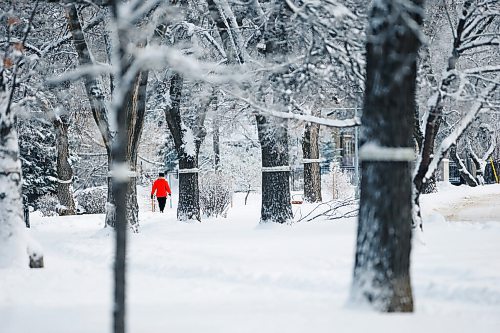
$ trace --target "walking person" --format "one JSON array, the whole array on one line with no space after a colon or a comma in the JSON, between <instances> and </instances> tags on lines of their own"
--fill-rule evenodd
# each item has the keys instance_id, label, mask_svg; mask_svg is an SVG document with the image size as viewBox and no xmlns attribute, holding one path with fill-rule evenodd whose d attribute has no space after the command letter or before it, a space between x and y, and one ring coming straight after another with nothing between
<instances>
[{"instance_id":1,"label":"walking person","mask_svg":"<svg viewBox=\"0 0 500 333\"><path fill-rule=\"evenodd\" d=\"M171 190L167 180L165 178L165 173L160 171L158 179L154 181L151 193L151 199L153 199L156 192L156 195L159 207L161 213L163 213L166 204L167 196L171 196Z\"/></svg>"}]
</instances>

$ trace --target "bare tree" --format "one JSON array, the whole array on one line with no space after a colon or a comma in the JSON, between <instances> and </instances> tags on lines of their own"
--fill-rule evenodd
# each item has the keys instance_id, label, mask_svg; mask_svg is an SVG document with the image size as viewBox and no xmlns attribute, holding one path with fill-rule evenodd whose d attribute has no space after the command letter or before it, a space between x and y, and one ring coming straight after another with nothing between
<instances>
[{"instance_id":1,"label":"bare tree","mask_svg":"<svg viewBox=\"0 0 500 333\"><path fill-rule=\"evenodd\" d=\"M136 170L138 143L142 132L142 128L145 111L145 98L148 75L148 71L144 71L137 74L129 90L125 95L128 99L124 106L128 121L124 130L127 136L127 140L126 159L134 171ZM94 119L100 131L108 156L108 170L111 171L113 165L112 146L118 131L114 132L110 125L109 115L110 111L106 101L105 93L103 89L102 84L97 77L91 74L86 74L83 78L87 95L91 108ZM73 44L78 54L78 60L81 66L90 66L95 65L87 42L84 35L77 10L76 5L72 4L66 7L66 13L69 27L73 37ZM137 196L136 192L135 179L128 183L127 210L129 224L133 231L137 232L139 227ZM106 212L106 226L115 227L115 207L113 194L114 192L112 179L108 178L108 204ZM144 45L144 41L140 41L137 45Z\"/></svg>"},{"instance_id":2,"label":"bare tree","mask_svg":"<svg viewBox=\"0 0 500 333\"><path fill-rule=\"evenodd\" d=\"M500 44L499 26L500 22L500 9L497 1L484 1L466 0L460 7L460 13L455 25L449 10L449 1L442 1L441 8L446 11L449 21L452 26L453 41L445 72L440 80L433 80L429 83L434 84L434 91L429 101L423 120L423 137L415 169L415 175L413 180L415 188L414 197L416 212L413 223L421 226L421 221L419 203L420 194L424 191L426 184L433 176L441 159L445 156L447 151L441 152L435 152L436 140L443 120L446 100L456 100L470 103L476 101L481 102L471 106L469 111L464 114L462 119L470 119L470 123L475 119L468 116L475 113L476 106L484 107L483 101L487 103L493 99L492 92L498 84L498 74L500 70L500 65L482 65L474 59L474 55L496 47ZM451 139L457 140L469 125L462 128L455 126L458 130L450 129L451 134L441 141L450 149L455 142L450 142ZM462 120L455 123L462 125ZM450 5L457 5L453 1Z\"/></svg>"}]
</instances>

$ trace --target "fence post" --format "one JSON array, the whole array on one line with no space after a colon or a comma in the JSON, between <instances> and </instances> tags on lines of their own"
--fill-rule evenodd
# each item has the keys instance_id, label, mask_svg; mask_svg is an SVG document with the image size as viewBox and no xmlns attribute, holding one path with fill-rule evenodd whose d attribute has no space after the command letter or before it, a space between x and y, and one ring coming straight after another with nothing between
<instances>
[{"instance_id":1,"label":"fence post","mask_svg":"<svg viewBox=\"0 0 500 333\"><path fill-rule=\"evenodd\" d=\"M446 159L446 158L442 160L443 181L445 182L449 182L449 159Z\"/></svg>"}]
</instances>

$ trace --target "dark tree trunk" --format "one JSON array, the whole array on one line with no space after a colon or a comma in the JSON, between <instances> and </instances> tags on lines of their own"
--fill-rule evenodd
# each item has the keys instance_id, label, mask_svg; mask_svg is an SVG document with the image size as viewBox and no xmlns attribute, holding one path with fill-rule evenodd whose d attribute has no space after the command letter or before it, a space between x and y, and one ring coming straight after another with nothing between
<instances>
[{"instance_id":1,"label":"dark tree trunk","mask_svg":"<svg viewBox=\"0 0 500 333\"><path fill-rule=\"evenodd\" d=\"M262 193L261 216L261 223L271 222L284 223L291 222L293 217L290 198L290 181L287 121L280 119L257 116L257 124L259 140L261 145L262 159ZM280 170L279 167L286 168ZM268 168L277 168L275 170Z\"/></svg>"},{"instance_id":2,"label":"dark tree trunk","mask_svg":"<svg viewBox=\"0 0 500 333\"><path fill-rule=\"evenodd\" d=\"M144 119L146 111L146 93L149 71L142 71L137 76L132 89L130 99L126 101L127 125L127 159L131 170L137 174L137 162L139 142L142 134ZM134 233L139 231L139 221L138 214L139 208L137 200L137 178L133 176L130 180L127 192L127 219L131 229Z\"/></svg>"},{"instance_id":3,"label":"dark tree trunk","mask_svg":"<svg viewBox=\"0 0 500 333\"><path fill-rule=\"evenodd\" d=\"M213 139L214 161L214 167L215 171L219 171L220 169L220 122L219 115L215 115L214 117L213 124Z\"/></svg>"},{"instance_id":4,"label":"dark tree trunk","mask_svg":"<svg viewBox=\"0 0 500 333\"><path fill-rule=\"evenodd\" d=\"M59 210L59 215L74 215L76 212L73 194L72 185L73 171L69 161L68 123L65 117L58 117L52 122L55 129L56 137L57 159L57 173L58 177L57 196L60 204L64 207Z\"/></svg>"},{"instance_id":5,"label":"dark tree trunk","mask_svg":"<svg viewBox=\"0 0 500 333\"><path fill-rule=\"evenodd\" d=\"M396 1L383 0L374 3L370 16L370 25L367 44L367 72L364 107L362 123L365 145L373 144L384 152L385 156L380 153L370 154L369 146L362 147L361 155L362 163L362 176L360 206L352 296L355 301L366 302L379 311L388 312L413 312L413 299L410 281L410 253L411 249L412 193L411 173L409 163L413 150L412 138L414 122L416 78L416 63L419 41L415 27L407 25L407 16L412 17L420 24L423 11L423 0L412 0L415 12L408 12L408 8Z\"/></svg>"},{"instance_id":6,"label":"dark tree trunk","mask_svg":"<svg viewBox=\"0 0 500 333\"><path fill-rule=\"evenodd\" d=\"M309 160L319 160L319 134L320 126L317 124L306 123L302 146L304 162L304 200L313 203L322 201L321 192L321 180L320 165L319 161L314 162Z\"/></svg>"},{"instance_id":7,"label":"dark tree trunk","mask_svg":"<svg viewBox=\"0 0 500 333\"><path fill-rule=\"evenodd\" d=\"M118 61L115 65L120 67L116 78L117 84L116 89L121 93L125 94L122 101L116 106L115 115L117 133L112 146L111 152L112 190L115 201L115 209L114 220L116 236L114 268L114 295L113 318L113 333L125 333L126 305L126 263L127 241L127 228L129 224L127 209L127 196L131 178L126 172L131 172L131 165L129 157L130 139L129 129L132 125L130 124L131 112L137 103L137 81L140 81L140 73L132 87L122 86L122 79L130 65L131 60L126 53L126 47L129 43L128 35L124 28L123 24L120 25L120 18L118 12L118 0L111 0L111 10L114 21L118 27L117 33L118 43L116 52Z\"/></svg>"},{"instance_id":8,"label":"dark tree trunk","mask_svg":"<svg viewBox=\"0 0 500 333\"><path fill-rule=\"evenodd\" d=\"M430 107L429 113L425 127L425 133L420 153L421 158L416 175L413 180L417 191L425 193L425 188L426 184L429 180L425 178L425 175L433 158L435 141L442 121L442 112L441 101L437 101L437 106Z\"/></svg>"},{"instance_id":9,"label":"dark tree trunk","mask_svg":"<svg viewBox=\"0 0 500 333\"><path fill-rule=\"evenodd\" d=\"M284 119L256 115L259 142L261 146L262 158L262 186L261 223L271 222L288 223L293 219L290 196L290 176L288 134L288 121ZM282 2L276 2L271 9L271 13L264 34L265 48L263 52L270 62L286 61L286 57L289 52L289 46L286 25L291 13L289 8ZM270 85L277 85L279 74L275 73L266 79L260 91L261 99L265 100L267 94L264 89ZM280 108L290 104L286 96L278 96L274 95L274 105Z\"/></svg>"},{"instance_id":10,"label":"dark tree trunk","mask_svg":"<svg viewBox=\"0 0 500 333\"><path fill-rule=\"evenodd\" d=\"M107 190L107 195L105 223L105 227L109 227L114 228L116 219L115 214L115 201L113 187L113 179L109 176L112 170L112 166L111 151L109 151L107 156L108 158L108 167Z\"/></svg>"},{"instance_id":11,"label":"dark tree trunk","mask_svg":"<svg viewBox=\"0 0 500 333\"><path fill-rule=\"evenodd\" d=\"M201 221L201 212L200 214L198 172L179 173L179 201L177 213L177 219L181 221L194 220ZM194 157L183 154L179 156L179 170L188 169L197 169L198 165L198 156Z\"/></svg>"},{"instance_id":12,"label":"dark tree trunk","mask_svg":"<svg viewBox=\"0 0 500 333\"><path fill-rule=\"evenodd\" d=\"M130 90L125 97L123 109L120 111L125 113L126 123L125 133L126 137L126 154L125 156L127 164L130 168L131 172L137 172L137 157L140 138L142 134L144 118L146 109L146 90L149 71L143 71L138 74ZM131 177L128 183L126 193L126 205L127 221L132 232L139 232L139 218L138 216L139 208L137 200L137 184L136 177ZM113 183L110 178L108 181L108 205L110 206L106 211L106 224L115 228L116 211L113 209L115 201ZM108 160L108 165L112 166L115 162L114 158Z\"/></svg>"},{"instance_id":13,"label":"dark tree trunk","mask_svg":"<svg viewBox=\"0 0 500 333\"><path fill-rule=\"evenodd\" d=\"M177 217L179 221L194 220L201 221L201 216L199 198L198 167L198 157L200 146L206 134L203 128L204 119L209 105L213 99L214 94L208 99L204 105L200 105L196 117L196 121L192 129L195 136L194 151L186 152L185 145L185 129L181 117L181 103L184 81L182 76L178 73L174 73L171 78L170 87L170 95L171 105L165 109L166 121L173 138L176 150L179 157L179 199L177 211Z\"/></svg>"}]
</instances>

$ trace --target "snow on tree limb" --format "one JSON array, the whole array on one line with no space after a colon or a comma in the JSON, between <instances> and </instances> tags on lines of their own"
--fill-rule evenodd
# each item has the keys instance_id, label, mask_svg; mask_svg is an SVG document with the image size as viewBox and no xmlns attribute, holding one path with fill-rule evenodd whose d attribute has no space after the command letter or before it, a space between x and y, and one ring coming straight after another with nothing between
<instances>
[{"instance_id":1,"label":"snow on tree limb","mask_svg":"<svg viewBox=\"0 0 500 333\"><path fill-rule=\"evenodd\" d=\"M440 162L452 145L456 143L465 130L469 127L480 111L487 106L484 100L499 86L496 84L491 84L484 89L480 96L481 99L474 104L469 111L459 122L455 127L453 131L443 140L437 149L425 175L424 180L430 179L437 169Z\"/></svg>"},{"instance_id":2,"label":"snow on tree limb","mask_svg":"<svg viewBox=\"0 0 500 333\"><path fill-rule=\"evenodd\" d=\"M236 94L227 90L221 89L226 93L246 103L256 110L258 114L266 115L284 119L295 120L303 122L308 122L323 125L328 127L343 128L353 127L360 126L361 122L359 117L354 117L356 118L342 120L332 119L328 119L311 115L298 114L289 112L284 112L270 109L261 105L257 102Z\"/></svg>"}]
</instances>

